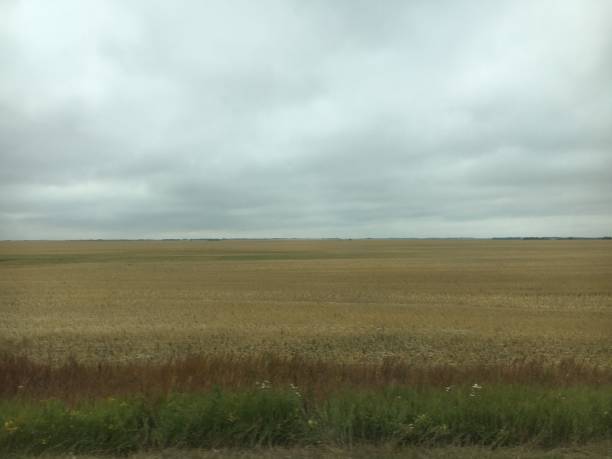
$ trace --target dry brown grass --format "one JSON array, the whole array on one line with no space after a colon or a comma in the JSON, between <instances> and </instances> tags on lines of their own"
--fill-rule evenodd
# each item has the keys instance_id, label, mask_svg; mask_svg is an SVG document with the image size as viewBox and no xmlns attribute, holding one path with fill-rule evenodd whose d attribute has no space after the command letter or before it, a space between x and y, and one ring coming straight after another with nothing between
<instances>
[{"instance_id":1,"label":"dry brown grass","mask_svg":"<svg viewBox=\"0 0 612 459\"><path fill-rule=\"evenodd\" d=\"M553 388L560 388L575 385L612 386L612 368L598 368L573 361L565 361L553 364L539 361L516 361L511 364L454 366L441 364L420 367L395 359L386 359L380 363L349 363L307 360L297 357L287 359L274 356L242 357L231 355L193 356L163 363L102 363L87 365L72 361L56 366L34 362L27 358L10 355L0 355L0 399L16 397L42 399L53 397L71 401L100 397L139 394L156 397L178 392L194 392L210 390L217 386L226 389L252 389L261 384L283 389L294 385L311 397L325 397L334 392L351 388L372 390L396 387L443 387L448 389L477 382L488 386L492 384L527 384Z\"/></svg>"},{"instance_id":2,"label":"dry brown grass","mask_svg":"<svg viewBox=\"0 0 612 459\"><path fill-rule=\"evenodd\" d=\"M42 362L60 362L73 355L78 361L149 362L192 354L227 355L249 358L268 353L289 358L294 355L315 360L377 363L390 355L413 365L505 365L517 360L532 359L554 362L566 359L612 367L612 242L606 241L198 241L152 242L0 242L0 350L22 354Z\"/></svg>"}]
</instances>

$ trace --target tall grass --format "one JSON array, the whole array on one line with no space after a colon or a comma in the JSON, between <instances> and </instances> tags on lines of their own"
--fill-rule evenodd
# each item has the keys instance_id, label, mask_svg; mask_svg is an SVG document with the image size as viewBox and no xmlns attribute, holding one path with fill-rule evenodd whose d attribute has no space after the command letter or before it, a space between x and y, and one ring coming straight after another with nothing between
<instances>
[{"instance_id":1,"label":"tall grass","mask_svg":"<svg viewBox=\"0 0 612 459\"><path fill-rule=\"evenodd\" d=\"M122 454L141 449L176 447L227 447L284 446L325 444L343 446L362 444L427 445L449 444L502 446L528 443L549 446L612 438L612 388L570 388L555 390L522 386L468 386L446 389L396 389L381 391L344 390L330 395L324 399L313 399L296 388L274 388L263 382L256 388L234 392L217 390L195 394L172 394L161 397L133 397L69 403L55 400L39 401L13 399L0 402L0 453L27 453L58 452Z\"/></svg>"},{"instance_id":2,"label":"tall grass","mask_svg":"<svg viewBox=\"0 0 612 459\"><path fill-rule=\"evenodd\" d=\"M163 395L174 392L189 392L209 390L216 386L231 389L251 388L255 382L269 380L282 385L293 384L322 397L331 392L346 388L369 389L382 389L390 387L442 387L476 382L490 384L527 384L545 387L565 387L578 384L591 386L612 385L612 367L601 368L571 360L549 363L538 361L517 360L512 365L466 365L462 366L440 365L420 366L396 359L387 359L380 363L361 364L310 360L299 357L285 358L272 355L245 358L231 355L201 355L160 363L101 363L89 365L73 361L60 366L34 362L25 357L0 353L0 397L55 397L70 400L87 399L93 397L124 395L139 393Z\"/></svg>"}]
</instances>

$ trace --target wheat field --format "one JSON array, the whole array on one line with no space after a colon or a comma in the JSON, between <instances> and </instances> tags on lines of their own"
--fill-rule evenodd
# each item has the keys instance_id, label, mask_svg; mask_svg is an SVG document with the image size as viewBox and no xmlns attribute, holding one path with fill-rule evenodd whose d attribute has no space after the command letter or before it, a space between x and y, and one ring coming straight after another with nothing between
<instances>
[{"instance_id":1,"label":"wheat field","mask_svg":"<svg viewBox=\"0 0 612 459\"><path fill-rule=\"evenodd\" d=\"M0 242L0 351L20 354L35 360L57 362L71 358L83 362L150 362L196 354L255 357L263 354L348 362L380 362L389 357L419 365L440 364L502 364L529 359L551 362L569 359L612 368L612 242L603 240L552 241L495 240L225 240L221 241L130 241Z\"/></svg>"}]
</instances>

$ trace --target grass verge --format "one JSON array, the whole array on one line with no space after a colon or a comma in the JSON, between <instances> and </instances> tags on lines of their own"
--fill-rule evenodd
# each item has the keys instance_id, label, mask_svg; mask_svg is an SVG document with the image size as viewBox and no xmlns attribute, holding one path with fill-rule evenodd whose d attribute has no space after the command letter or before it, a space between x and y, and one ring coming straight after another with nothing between
<instances>
[{"instance_id":1,"label":"grass verge","mask_svg":"<svg viewBox=\"0 0 612 459\"><path fill-rule=\"evenodd\" d=\"M322 399L301 393L297 387L273 388L266 381L250 390L176 394L153 397L137 396L73 402L50 400L6 399L0 402L0 455L53 453L122 454L153 449L172 448L216 448L299 447L327 445L346 448L362 445L422 446L469 445L495 447L527 444L548 447L597 441L609 441L612 437L612 387L578 387L553 390L519 385L469 386L445 388L408 388L376 391L343 390Z\"/></svg>"}]
</instances>

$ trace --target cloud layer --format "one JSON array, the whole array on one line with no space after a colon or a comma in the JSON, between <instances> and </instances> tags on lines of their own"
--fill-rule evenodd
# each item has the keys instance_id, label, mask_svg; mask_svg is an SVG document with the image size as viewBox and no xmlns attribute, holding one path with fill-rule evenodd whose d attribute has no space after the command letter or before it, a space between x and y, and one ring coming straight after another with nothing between
<instances>
[{"instance_id":1,"label":"cloud layer","mask_svg":"<svg viewBox=\"0 0 612 459\"><path fill-rule=\"evenodd\" d=\"M612 233L612 7L607 0L385 2L363 1L195 1L173 2L142 0L56 1L28 0L0 3L0 239L59 238L220 237L385 237L545 235L601 236Z\"/></svg>"}]
</instances>

